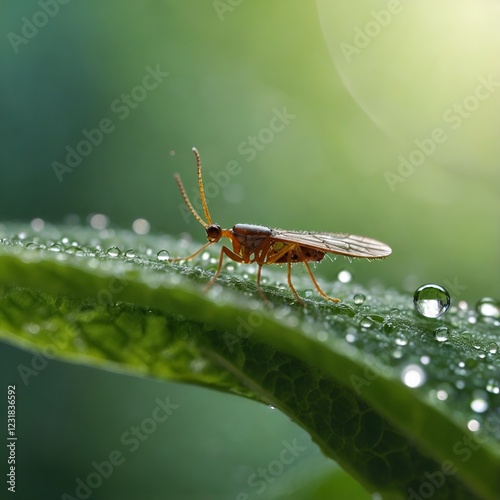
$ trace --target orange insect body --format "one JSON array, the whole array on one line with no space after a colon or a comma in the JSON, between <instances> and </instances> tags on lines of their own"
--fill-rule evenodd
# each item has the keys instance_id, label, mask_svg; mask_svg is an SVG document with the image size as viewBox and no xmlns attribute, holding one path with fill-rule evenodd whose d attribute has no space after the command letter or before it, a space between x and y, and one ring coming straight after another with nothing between
<instances>
[{"instance_id":1,"label":"orange insect body","mask_svg":"<svg viewBox=\"0 0 500 500\"><path fill-rule=\"evenodd\" d=\"M209 246L219 241L224 236L231 241L233 249L223 246L220 253L218 268L206 288L210 287L219 276L222 266L224 255L239 263L258 263L257 284L258 290L262 297L267 300L260 286L261 272L263 264L287 264L288 268L287 278L290 288L299 302L303 302L292 283L291 278L291 263L303 262L315 287L320 295L327 299L336 302L340 300L328 296L320 287L313 275L308 263L309 261L320 262L326 253L330 253L352 257L373 259L386 257L392 253L391 247L370 238L342 233L332 233L288 231L273 229L263 226L247 224L235 224L232 229L223 229L217 224L213 223L209 213L203 187L201 161L198 151L193 148L197 163L198 179L201 200L207 223L202 219L195 210L188 197L179 175L175 173L175 178L184 200L192 214L205 227L208 242L192 255L184 258L171 259L171 261L188 260L192 259Z\"/></svg>"}]
</instances>

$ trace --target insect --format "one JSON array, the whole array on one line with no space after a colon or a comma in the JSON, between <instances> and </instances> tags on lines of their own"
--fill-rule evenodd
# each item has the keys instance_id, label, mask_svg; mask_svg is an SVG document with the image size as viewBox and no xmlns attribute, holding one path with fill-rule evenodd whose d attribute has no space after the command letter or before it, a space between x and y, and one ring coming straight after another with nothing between
<instances>
[{"instance_id":1,"label":"insect","mask_svg":"<svg viewBox=\"0 0 500 500\"><path fill-rule=\"evenodd\" d=\"M318 293L327 300L339 302L337 298L330 297L321 289L310 268L308 262L320 262L327 253L341 255L349 257L375 259L387 257L393 251L386 244L370 238L343 233L288 231L250 224L235 224L232 229L222 229L219 224L213 223L208 208L203 187L201 159L197 149L192 148L196 159L200 197L206 220L202 219L191 203L178 173L174 176L183 198L193 216L204 226L208 242L189 257L170 259L170 261L191 260L208 247L216 243L224 237L231 241L232 247L222 246L217 269L214 275L206 286L206 290L215 282L221 271L224 256L240 263L258 263L257 288L261 296L268 301L260 286L262 265L267 264L286 264L288 285L299 303L303 303L291 280L291 268L294 263L303 263Z\"/></svg>"}]
</instances>

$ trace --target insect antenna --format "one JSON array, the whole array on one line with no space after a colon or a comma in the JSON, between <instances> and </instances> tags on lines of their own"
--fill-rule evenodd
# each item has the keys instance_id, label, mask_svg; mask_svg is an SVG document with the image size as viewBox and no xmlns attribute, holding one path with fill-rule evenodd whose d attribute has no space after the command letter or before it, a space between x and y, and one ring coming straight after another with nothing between
<instances>
[{"instance_id":1,"label":"insect antenna","mask_svg":"<svg viewBox=\"0 0 500 500\"><path fill-rule=\"evenodd\" d=\"M209 225L211 226L212 222L209 212L205 196L202 178L202 171L201 158L197 149L194 146L192 149L195 155L197 164L198 181L199 183L200 196L205 215Z\"/></svg>"},{"instance_id":2,"label":"insect antenna","mask_svg":"<svg viewBox=\"0 0 500 500\"><path fill-rule=\"evenodd\" d=\"M182 196L190 211L199 222L206 228L208 225L198 214L191 203L188 197L179 174L175 174L174 177L176 181Z\"/></svg>"}]
</instances>

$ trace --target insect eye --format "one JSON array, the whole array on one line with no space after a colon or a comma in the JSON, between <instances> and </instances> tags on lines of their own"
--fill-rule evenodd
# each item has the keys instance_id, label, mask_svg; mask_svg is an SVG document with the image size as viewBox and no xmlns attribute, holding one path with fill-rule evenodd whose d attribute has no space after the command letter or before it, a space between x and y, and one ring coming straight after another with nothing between
<instances>
[{"instance_id":1,"label":"insect eye","mask_svg":"<svg viewBox=\"0 0 500 500\"><path fill-rule=\"evenodd\" d=\"M206 232L208 240L214 242L218 241L221 237L221 232L222 234L221 228L220 226L216 224L212 224L206 228Z\"/></svg>"}]
</instances>

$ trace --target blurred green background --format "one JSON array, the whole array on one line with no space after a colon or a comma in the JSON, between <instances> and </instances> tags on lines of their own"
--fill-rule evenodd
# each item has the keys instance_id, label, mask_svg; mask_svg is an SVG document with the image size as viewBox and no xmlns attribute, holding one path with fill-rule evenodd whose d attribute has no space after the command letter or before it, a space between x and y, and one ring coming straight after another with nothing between
<instances>
[{"instance_id":1,"label":"blurred green background","mask_svg":"<svg viewBox=\"0 0 500 500\"><path fill-rule=\"evenodd\" d=\"M130 228L137 217L149 220L152 233L190 234L202 243L205 233L195 220L187 217L172 176L179 171L191 196L195 193L196 173L191 147L196 145L202 156L212 218L226 228L241 221L298 230L342 231L371 236L392 245L394 255L379 263L337 261L319 266L315 274L332 279L344 267L361 283L378 282L407 292L428 281L448 285L453 300L477 301L481 296L499 296L499 184L498 163L499 98L495 84L474 109L474 96L482 77L500 81L498 50L500 14L490 1L427 2L361 2L278 0L272 2L144 0L136 3L87 1L62 3L43 1L1 2L2 74L0 81L0 219L28 222L37 217L57 223L78 218L85 225L90 213L106 213L114 227ZM92 498L234 499L241 492L256 498L288 497L308 480L319 483L337 470L298 427L284 416L261 405L201 389L115 375L53 361L25 386L16 367L30 364L33 355L2 345L0 349L1 381L18 384L19 439L18 498L60 498L63 493L75 494L76 479L92 472L91 462L104 460L119 444L122 433L151 414L155 398L169 395L181 408L92 494ZM247 483L250 474L278 457L284 441L296 439L307 448L290 467L261 493ZM444 128L446 137L422 163L402 178L397 166L438 128ZM350 492L343 476L338 476L334 498L367 498L366 494ZM452 128L456 103L471 107L458 128ZM69 148L84 155L74 168L66 164ZM86 133L95 143L85 150Z\"/></svg>"}]
</instances>

